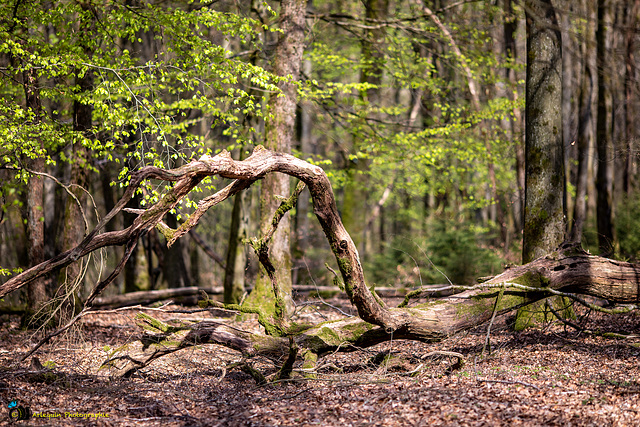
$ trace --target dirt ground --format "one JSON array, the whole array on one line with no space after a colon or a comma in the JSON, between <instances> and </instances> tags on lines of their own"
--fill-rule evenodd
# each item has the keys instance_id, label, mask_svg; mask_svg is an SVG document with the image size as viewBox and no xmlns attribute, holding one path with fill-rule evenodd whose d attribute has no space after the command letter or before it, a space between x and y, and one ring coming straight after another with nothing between
<instances>
[{"instance_id":1,"label":"dirt ground","mask_svg":"<svg viewBox=\"0 0 640 427\"><path fill-rule=\"evenodd\" d=\"M320 360L315 379L300 376L289 381L259 387L247 373L224 367L241 360L239 353L214 345L189 348L160 359L127 379L110 380L98 370L108 351L130 341L140 332L134 320L136 311L88 315L83 321L82 329L45 345L35 355L42 366L31 359L21 363L16 360L37 342L38 337L19 329L18 317L0 316L0 425L50 426L67 425L134 426L267 426L290 425L353 426L369 425L398 426L449 425L476 426L510 425L515 426L561 425L566 426L640 426L640 313L613 316L591 314L586 322L590 328L639 335L622 340L582 334L557 322L519 333L510 332L505 318L495 322L491 337L491 353L481 354L487 326L433 345L394 340L370 348L329 355ZM154 313L159 319L213 319L217 313ZM301 315L308 318L335 317L335 312L321 305L306 305ZM466 363L461 369L451 370L456 359L443 356L423 357L432 351L452 351L464 354ZM8 416L11 402L33 414L29 420L13 421ZM255 366L268 373L277 368L271 360L254 360ZM236 323L237 328L259 330L252 320ZM349 311L344 300L332 299L330 303ZM390 353L390 357L378 357L381 352ZM50 418L32 417L37 414Z\"/></svg>"}]
</instances>

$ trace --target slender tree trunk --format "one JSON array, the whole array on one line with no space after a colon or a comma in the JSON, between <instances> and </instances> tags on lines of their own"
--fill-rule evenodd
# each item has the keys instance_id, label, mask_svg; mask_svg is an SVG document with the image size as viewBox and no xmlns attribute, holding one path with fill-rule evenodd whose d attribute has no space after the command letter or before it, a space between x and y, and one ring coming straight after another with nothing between
<instances>
[{"instance_id":1,"label":"slender tree trunk","mask_svg":"<svg viewBox=\"0 0 640 427\"><path fill-rule=\"evenodd\" d=\"M634 83L636 79L635 56L635 35L634 30L638 23L638 15L640 12L640 0L634 0L633 5L628 17L627 24L627 29L625 35L625 100L625 127L626 131L625 158L623 173L623 191L626 196L630 196L633 188L634 164L634 159L633 146L638 134L636 121L637 115L634 102Z\"/></svg>"},{"instance_id":2,"label":"slender tree trunk","mask_svg":"<svg viewBox=\"0 0 640 427\"><path fill-rule=\"evenodd\" d=\"M85 191L88 191L91 173L89 168L90 156L89 150L79 138L91 138L92 120L93 107L89 104L84 104L76 100L73 104L73 129L76 133L78 139L72 144L70 159L70 182L72 186L70 190L76 198L67 197L64 214L62 237L62 250L66 251L78 245L88 231L85 227L86 216L84 211L87 197ZM64 272L64 277L58 281L60 285L56 291L58 297L63 297L63 306L60 312L61 319L73 317L74 306L77 309L78 293L81 289L81 263L73 263ZM83 77L79 77L75 80L82 94L90 91L93 85L93 75L88 71Z\"/></svg>"},{"instance_id":3,"label":"slender tree trunk","mask_svg":"<svg viewBox=\"0 0 640 427\"><path fill-rule=\"evenodd\" d=\"M513 112L513 116L509 118L510 132L511 139L515 146L515 161L517 185L517 189L513 206L513 214L516 231L518 232L522 231L523 224L524 202L525 198L524 191L525 179L524 166L525 162L521 128L522 118L521 110L517 107ZM518 15L514 12L512 0L504 0L503 4L504 22L503 21L505 55L510 64L505 69L505 75L508 86L507 97L515 101L518 97L517 88L517 77L514 68L517 57L517 48L515 36L517 31L518 21Z\"/></svg>"},{"instance_id":4,"label":"slender tree trunk","mask_svg":"<svg viewBox=\"0 0 640 427\"><path fill-rule=\"evenodd\" d=\"M594 101L595 79L597 78L596 57L593 53L595 49L595 26L589 16L595 18L595 11L594 4L588 0L583 5L587 18L584 29L585 37L581 46L582 66L578 123L577 147L578 164L576 178L576 198L573 208L572 224L570 238L574 242L581 242L588 209L587 199L589 183L589 167L592 156L591 152L594 140L594 113L593 109Z\"/></svg>"},{"instance_id":5,"label":"slender tree trunk","mask_svg":"<svg viewBox=\"0 0 640 427\"><path fill-rule=\"evenodd\" d=\"M369 192L365 190L367 183L366 173L369 168L368 160L356 159L347 161L347 182L344 189L344 197L342 209L342 215L345 226L350 231L363 259L367 256L366 245L367 226L366 212L369 210L368 201ZM369 107L374 109L380 107L381 99L381 87L384 70L384 56L382 48L386 34L386 27L372 25L376 28L366 30L361 41L361 67L360 82L373 85L361 94L362 99L367 102ZM388 0L367 0L363 2L365 9L365 25L371 26L373 22L386 19L389 7ZM354 141L353 146L358 150L358 142Z\"/></svg>"},{"instance_id":6,"label":"slender tree trunk","mask_svg":"<svg viewBox=\"0 0 640 427\"><path fill-rule=\"evenodd\" d=\"M189 276L189 270L187 266L185 244L184 240L178 240L169 247L163 246L164 254L163 262L161 266L164 278L169 288L178 288L191 286L191 279ZM167 216L167 225L172 228L177 228L178 223L174 215L171 214Z\"/></svg>"},{"instance_id":7,"label":"slender tree trunk","mask_svg":"<svg viewBox=\"0 0 640 427\"><path fill-rule=\"evenodd\" d=\"M612 150L613 114L610 59L611 43L611 0L598 0L597 54L599 75L598 82L597 132L596 137L597 159L597 175L596 179L597 201L596 209L597 219L598 243L601 254L606 257L610 257L613 253L614 238L613 233L613 188L612 169L613 161Z\"/></svg>"},{"instance_id":8,"label":"slender tree trunk","mask_svg":"<svg viewBox=\"0 0 640 427\"><path fill-rule=\"evenodd\" d=\"M44 249L44 242L45 232L43 199L44 195L44 183L42 177L33 174L28 178L26 204L27 216L26 220L28 256L30 267L43 262L45 258ZM22 75L27 110L33 115L33 120L38 123L41 119L42 110L37 78L37 73L35 69L26 69ZM27 289L27 315L24 321L28 322L34 314L40 310L49 299L46 284L46 277L41 277L30 283ZM37 172L43 172L45 167L44 157L36 154L35 158L27 158L23 160L30 171ZM43 149L42 141L39 141L39 148Z\"/></svg>"},{"instance_id":9,"label":"slender tree trunk","mask_svg":"<svg viewBox=\"0 0 640 427\"><path fill-rule=\"evenodd\" d=\"M243 240L247 238L246 230L248 219L246 213L245 202L246 192L242 192L234 196L234 202L231 219L228 248L224 280L224 302L228 304L234 304L239 303L244 293L245 287L245 276L246 258Z\"/></svg>"},{"instance_id":10,"label":"slender tree trunk","mask_svg":"<svg viewBox=\"0 0 640 427\"><path fill-rule=\"evenodd\" d=\"M279 36L273 59L273 73L282 76L291 76L294 81L299 79L304 43L304 32L306 5L306 0L282 0L280 12L282 32ZM269 104L270 118L265 125L265 147L290 154L295 133L295 120L297 96L296 87L293 83L286 82L279 84L283 95L270 97ZM270 254L272 262L276 270L276 280L285 295L291 295L291 270L290 223L289 215L284 216L272 240ZM260 230L262 235L270 228L273 215L280 204L275 195L289 197L290 193L289 176L277 174L271 174L261 181L260 198ZM247 301L248 305L267 307L274 307L270 302L275 297L271 282L262 268L252 292Z\"/></svg>"},{"instance_id":11,"label":"slender tree trunk","mask_svg":"<svg viewBox=\"0 0 640 427\"><path fill-rule=\"evenodd\" d=\"M303 191L299 196L295 214L295 234L294 268L292 275L293 284L306 283L305 281L301 281L301 277L308 277L306 264L303 258L310 245L310 226L308 216L310 212L310 197L309 192ZM315 154L314 145L312 139L313 120L310 108L311 104L303 101L299 107L298 124L298 136L300 144L300 151L304 156ZM303 64L303 71L307 76L311 76L311 60L305 60Z\"/></svg>"},{"instance_id":12,"label":"slender tree trunk","mask_svg":"<svg viewBox=\"0 0 640 427\"><path fill-rule=\"evenodd\" d=\"M565 164L565 179L570 182L573 168L571 167L572 161L572 153L576 150L572 150L576 135L574 129L576 108L580 108L574 100L575 96L573 77L574 65L573 67L574 55L570 54L562 54L562 100L563 144L565 152L564 158ZM570 17L574 12L574 6L572 2L566 2L561 20L562 47L564 52L571 52L575 51L572 41L570 29ZM567 211L571 210L577 200L572 200L567 192L566 197L566 207Z\"/></svg>"},{"instance_id":13,"label":"slender tree trunk","mask_svg":"<svg viewBox=\"0 0 640 427\"><path fill-rule=\"evenodd\" d=\"M138 254L138 246L136 245L133 249L131 254L124 267L124 293L139 291L143 289L139 285L139 275ZM127 228L131 226L135 220L135 215L125 212L123 215L123 227ZM135 209L139 208L139 195L137 195L128 203L128 207ZM156 232L153 229L150 234Z\"/></svg>"}]
</instances>

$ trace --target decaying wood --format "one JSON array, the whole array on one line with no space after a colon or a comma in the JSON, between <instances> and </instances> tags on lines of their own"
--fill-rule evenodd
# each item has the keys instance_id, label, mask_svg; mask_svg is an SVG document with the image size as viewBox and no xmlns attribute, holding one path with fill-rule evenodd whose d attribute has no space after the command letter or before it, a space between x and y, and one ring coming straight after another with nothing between
<instances>
[{"instance_id":1,"label":"decaying wood","mask_svg":"<svg viewBox=\"0 0 640 427\"><path fill-rule=\"evenodd\" d=\"M320 356L333 351L350 351L356 348L368 347L390 339L408 339L429 342L438 341L456 333L487 322L494 313L503 314L557 293L591 295L619 303L634 304L640 301L638 277L640 266L590 255L572 245L525 265L512 268L486 282L451 296L404 309L390 308L385 309L403 326L393 331L377 326L355 317L316 325L306 330L290 332L302 354L308 350ZM285 359L289 351L288 337L271 337L239 331L220 324L210 325L201 323L186 331L154 335L156 344L145 347L139 344L111 357L104 365L111 375L127 375L158 357L186 347L207 343L219 344L236 349L247 357L261 356ZM143 338L142 342L152 339L151 335ZM452 291L459 291L461 287L454 287Z\"/></svg>"},{"instance_id":2,"label":"decaying wood","mask_svg":"<svg viewBox=\"0 0 640 427\"><path fill-rule=\"evenodd\" d=\"M450 287L451 292L460 292L445 298L411 307L390 308L367 286L357 250L340 219L329 179L322 169L287 154L277 153L258 147L248 159L236 162L226 151L214 157L205 156L182 167L170 171L147 166L132 174L130 185L117 205L77 247L15 276L0 287L1 297L54 270L65 266L96 249L109 245L127 245L128 249L114 272L93 291L86 305L90 304L119 271L139 236L156 226L171 241L188 232L209 208L272 172L284 173L299 179L308 186L313 202L314 211L335 256L349 299L358 311L359 318L350 318L309 327L305 330L295 326L279 337L253 334L215 323L203 323L187 327L176 328L156 322L154 334L144 334L140 348L127 347L112 355L106 366L117 374L128 373L163 355L189 346L210 343L220 344L238 350L248 357L257 355L272 356L285 360L290 351L289 336L300 350L299 354L323 354L331 351L370 346L390 338L435 341L488 321L494 313L498 315L557 293L591 295L618 303L633 304L640 302L640 267L634 264L593 256L574 246L560 247L557 252L537 259L526 265L512 268L484 283L470 288ZM173 181L173 186L155 205L140 213L131 226L125 230L101 233L106 223L122 210L142 181L151 179ZM175 231L160 222L164 216L205 177L215 175L235 180L228 186L201 202L192 216ZM425 290L426 295L434 290Z\"/></svg>"}]
</instances>

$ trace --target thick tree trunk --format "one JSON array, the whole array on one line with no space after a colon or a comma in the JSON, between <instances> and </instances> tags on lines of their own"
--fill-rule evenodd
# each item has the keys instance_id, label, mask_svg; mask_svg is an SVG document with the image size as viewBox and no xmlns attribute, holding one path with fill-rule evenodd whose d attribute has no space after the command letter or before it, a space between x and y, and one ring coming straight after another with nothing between
<instances>
[{"instance_id":1,"label":"thick tree trunk","mask_svg":"<svg viewBox=\"0 0 640 427\"><path fill-rule=\"evenodd\" d=\"M280 9L282 33L279 38L273 60L273 72L280 76L291 76L295 82L299 79L304 43L304 32L306 5L306 0L282 0ZM290 153L295 132L295 120L297 96L297 88L293 82L284 82L279 85L283 95L275 95L269 99L269 109L271 117L265 124L265 146L269 149ZM282 291L287 295L291 295L291 270L290 223L289 216L285 216L272 241L270 257L276 269L276 279ZM278 209L279 203L275 196L289 197L290 192L289 177L278 174L271 174L262 180L260 190L260 230L263 235L270 226L274 212ZM246 301L247 304L267 309L263 302L272 300L274 296L270 280L262 268L253 291Z\"/></svg>"},{"instance_id":2,"label":"thick tree trunk","mask_svg":"<svg viewBox=\"0 0 640 427\"><path fill-rule=\"evenodd\" d=\"M564 239L566 230L564 197L565 191L564 168L564 156L561 107L562 103L562 63L561 40L555 13L550 1L531 0L526 2L527 18L527 57L526 98L526 149L525 220L523 250L523 262L528 262L545 254L557 247Z\"/></svg>"},{"instance_id":3,"label":"thick tree trunk","mask_svg":"<svg viewBox=\"0 0 640 427\"><path fill-rule=\"evenodd\" d=\"M550 0L532 0L525 2L527 33L526 106L525 173L525 201L523 247L523 263L527 263L558 247L565 240L566 226L565 185L562 107L562 50L561 37L555 12ZM539 308L535 306L520 309L516 316L515 329L520 330L528 326Z\"/></svg>"}]
</instances>

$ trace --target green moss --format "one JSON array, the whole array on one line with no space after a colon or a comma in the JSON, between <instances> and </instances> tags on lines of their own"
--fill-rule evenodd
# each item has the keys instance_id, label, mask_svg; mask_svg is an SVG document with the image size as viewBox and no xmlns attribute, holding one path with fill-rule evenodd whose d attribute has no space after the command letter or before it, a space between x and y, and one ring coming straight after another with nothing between
<instances>
[{"instance_id":1,"label":"green moss","mask_svg":"<svg viewBox=\"0 0 640 427\"><path fill-rule=\"evenodd\" d=\"M546 277L539 273L528 271L523 275L513 280L513 282L524 286L535 288L541 288L546 287L550 284L550 280Z\"/></svg>"},{"instance_id":2,"label":"green moss","mask_svg":"<svg viewBox=\"0 0 640 427\"><path fill-rule=\"evenodd\" d=\"M173 229L160 222L156 224L156 228L165 238L167 242L170 242L173 238L175 234L176 230Z\"/></svg>"},{"instance_id":3,"label":"green moss","mask_svg":"<svg viewBox=\"0 0 640 427\"><path fill-rule=\"evenodd\" d=\"M304 350L302 355L304 360L302 365L302 369L307 370L314 370L317 365L318 355L315 353L307 349L308 350ZM305 378L314 379L318 376L315 374L309 372L305 372L304 374Z\"/></svg>"},{"instance_id":4,"label":"green moss","mask_svg":"<svg viewBox=\"0 0 640 427\"><path fill-rule=\"evenodd\" d=\"M351 276L353 269L350 259L347 257L343 257L337 256L336 259L340 270L344 278L346 279L344 288L348 296L351 297L353 293L353 285L351 281Z\"/></svg>"},{"instance_id":5,"label":"green moss","mask_svg":"<svg viewBox=\"0 0 640 427\"><path fill-rule=\"evenodd\" d=\"M318 337L328 345L335 346L339 346L343 341L343 340L336 331L326 326L319 329L317 336Z\"/></svg>"},{"instance_id":6,"label":"green moss","mask_svg":"<svg viewBox=\"0 0 640 427\"><path fill-rule=\"evenodd\" d=\"M120 352L123 352L128 349L129 344L125 344L113 350L109 353L108 354L108 359L110 359ZM101 369L105 366L103 365L100 369Z\"/></svg>"},{"instance_id":7,"label":"green moss","mask_svg":"<svg viewBox=\"0 0 640 427\"><path fill-rule=\"evenodd\" d=\"M286 332L288 336L289 335L297 335L311 328L316 325L309 323L297 323L293 322L288 328Z\"/></svg>"},{"instance_id":8,"label":"green moss","mask_svg":"<svg viewBox=\"0 0 640 427\"><path fill-rule=\"evenodd\" d=\"M182 342L183 341L173 340L163 340L159 342L151 345L153 346L165 348L176 348L181 346Z\"/></svg>"},{"instance_id":9,"label":"green moss","mask_svg":"<svg viewBox=\"0 0 640 427\"><path fill-rule=\"evenodd\" d=\"M459 317L465 316L472 317L478 316L487 312L491 312L493 309L495 301L495 298L492 299L475 296L472 304L460 304L456 305L456 315Z\"/></svg>"},{"instance_id":10,"label":"green moss","mask_svg":"<svg viewBox=\"0 0 640 427\"><path fill-rule=\"evenodd\" d=\"M435 306L441 305L447 303L447 301L439 300L435 300L437 301L431 301L415 305L411 308L418 309L429 309Z\"/></svg>"},{"instance_id":11,"label":"green moss","mask_svg":"<svg viewBox=\"0 0 640 427\"><path fill-rule=\"evenodd\" d=\"M159 332L170 334L185 329L184 327L175 327L167 324L144 313L141 312L136 315L136 318L142 320L142 322L138 322L139 326L146 330L154 333Z\"/></svg>"},{"instance_id":12,"label":"green moss","mask_svg":"<svg viewBox=\"0 0 640 427\"><path fill-rule=\"evenodd\" d=\"M348 340L353 342L367 332L377 327L372 324L362 321L364 322L359 322L345 325L342 329L349 332L353 336Z\"/></svg>"}]
</instances>

